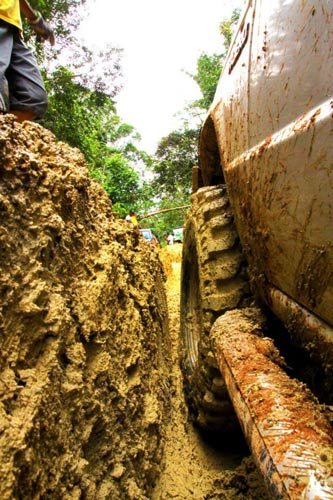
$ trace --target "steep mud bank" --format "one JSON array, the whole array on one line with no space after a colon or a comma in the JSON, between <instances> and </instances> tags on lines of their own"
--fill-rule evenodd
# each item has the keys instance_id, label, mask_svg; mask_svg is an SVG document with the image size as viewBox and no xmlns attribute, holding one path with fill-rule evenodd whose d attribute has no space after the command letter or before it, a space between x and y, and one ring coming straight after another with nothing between
<instances>
[{"instance_id":1,"label":"steep mud bank","mask_svg":"<svg viewBox=\"0 0 333 500\"><path fill-rule=\"evenodd\" d=\"M148 246L132 226L112 220L112 206L104 191L90 179L80 153L55 140L51 134L36 124L19 125L9 116L0 118L0 351L0 499L9 499L106 499L142 500L149 498L159 472L163 449L163 427L170 414L168 364L165 354L169 352L167 327L168 319L163 287L163 273L156 250Z\"/></svg>"}]
</instances>

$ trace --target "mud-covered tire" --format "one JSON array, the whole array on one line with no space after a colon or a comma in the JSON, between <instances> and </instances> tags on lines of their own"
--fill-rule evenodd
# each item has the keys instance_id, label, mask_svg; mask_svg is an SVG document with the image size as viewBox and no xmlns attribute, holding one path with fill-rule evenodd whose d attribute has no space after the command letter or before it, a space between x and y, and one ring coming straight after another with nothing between
<instances>
[{"instance_id":1,"label":"mud-covered tire","mask_svg":"<svg viewBox=\"0 0 333 500\"><path fill-rule=\"evenodd\" d=\"M186 398L192 415L200 426L207 429L228 432L235 429L238 424L227 391L216 364L215 357L210 348L209 334L214 321L227 310L248 306L250 299L249 287L246 269L225 186L215 186L199 189L192 197L192 205L188 215L184 231L181 289L181 313L182 365Z\"/></svg>"}]
</instances>

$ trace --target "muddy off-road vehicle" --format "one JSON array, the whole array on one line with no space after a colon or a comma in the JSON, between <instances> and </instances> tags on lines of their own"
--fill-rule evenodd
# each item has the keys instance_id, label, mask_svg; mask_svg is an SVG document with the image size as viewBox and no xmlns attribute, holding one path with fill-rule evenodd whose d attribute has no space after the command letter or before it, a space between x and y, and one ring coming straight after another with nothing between
<instances>
[{"instance_id":1,"label":"muddy off-road vehicle","mask_svg":"<svg viewBox=\"0 0 333 500\"><path fill-rule=\"evenodd\" d=\"M192 415L202 427L227 431L231 435L238 419L257 464L264 474L272 498L315 499L333 499L333 444L329 410L333 402L333 1L254 0L247 3L228 54L213 103L202 128L199 145L199 166L194 168L192 204L185 225L182 269L181 332L183 343L182 362L185 390Z\"/></svg>"}]
</instances>

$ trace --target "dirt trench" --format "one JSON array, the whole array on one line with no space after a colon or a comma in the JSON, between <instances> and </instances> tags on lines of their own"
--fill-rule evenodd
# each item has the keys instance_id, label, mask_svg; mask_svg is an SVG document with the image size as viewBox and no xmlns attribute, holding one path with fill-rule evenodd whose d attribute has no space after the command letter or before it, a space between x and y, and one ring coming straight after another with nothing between
<instances>
[{"instance_id":1,"label":"dirt trench","mask_svg":"<svg viewBox=\"0 0 333 500\"><path fill-rule=\"evenodd\" d=\"M265 500L269 499L264 484L263 479L257 470L244 441L235 439L234 444L224 442L220 440L216 441L217 436L204 436L191 424L183 394L183 383L179 357L179 331L180 281L182 245L176 244L163 248L160 254L167 276L166 287L169 315L172 366L171 375L171 399L172 413L165 429L166 438L163 459L163 469L151 498L155 500Z\"/></svg>"},{"instance_id":2,"label":"dirt trench","mask_svg":"<svg viewBox=\"0 0 333 500\"><path fill-rule=\"evenodd\" d=\"M184 400L178 356L180 247L176 245L161 251L145 242L136 228L124 221L114 220L111 201L97 183L91 180L80 152L56 141L52 134L36 124L17 124L10 116L0 117L0 425L0 500L145 500L264 499L263 484L250 459L243 460L240 452L212 449L190 425Z\"/></svg>"}]
</instances>

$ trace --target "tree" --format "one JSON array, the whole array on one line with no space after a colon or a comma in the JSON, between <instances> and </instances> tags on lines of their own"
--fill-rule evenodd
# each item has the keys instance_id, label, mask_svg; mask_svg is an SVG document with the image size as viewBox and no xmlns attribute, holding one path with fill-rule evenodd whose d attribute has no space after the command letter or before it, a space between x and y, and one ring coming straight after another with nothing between
<instances>
[{"instance_id":1,"label":"tree","mask_svg":"<svg viewBox=\"0 0 333 500\"><path fill-rule=\"evenodd\" d=\"M192 167L198 163L197 152L198 130L186 129L183 131L175 131L169 134L167 137L163 138L159 144L155 155L157 160L153 166L155 177L153 184L156 193L161 199L165 198L177 204L183 204L183 202L187 202L191 191L192 179Z\"/></svg>"},{"instance_id":2,"label":"tree","mask_svg":"<svg viewBox=\"0 0 333 500\"><path fill-rule=\"evenodd\" d=\"M105 160L104 167L96 169L96 172L92 171L92 174L100 181L104 188L108 193L113 202L127 207L134 206L139 188L139 176L138 174L120 152L110 153Z\"/></svg>"},{"instance_id":3,"label":"tree","mask_svg":"<svg viewBox=\"0 0 333 500\"><path fill-rule=\"evenodd\" d=\"M197 71L195 75L190 75L199 86L202 96L187 107L183 116L184 126L183 130L174 131L160 141L155 155L156 159L153 166L155 177L153 183L156 204L159 208L186 205L189 201L192 183L192 167L198 163L197 145L200 131L200 126L204 115L212 102L222 69L224 59L231 42L232 32L239 17L239 10L234 10L230 19L222 22L220 26L220 31L223 37L223 46L220 54L201 54L197 62ZM170 212L166 215L155 216L153 220L149 220L149 224L154 224L154 228L157 234L164 229L168 230L183 224L184 213Z\"/></svg>"},{"instance_id":4,"label":"tree","mask_svg":"<svg viewBox=\"0 0 333 500\"><path fill-rule=\"evenodd\" d=\"M209 55L205 53L200 55L197 61L197 74L189 74L198 85L199 85L202 97L189 105L187 109L193 114L200 114L200 110L207 110L212 102L223 67L223 64L232 40L232 36L240 15L240 10L235 8L232 13L231 18L220 23L220 32L223 38L224 51L218 54Z\"/></svg>"},{"instance_id":5,"label":"tree","mask_svg":"<svg viewBox=\"0 0 333 500\"><path fill-rule=\"evenodd\" d=\"M38 43L27 25L25 31L30 44L35 44L49 99L49 108L41 124L52 131L58 139L80 149L85 156L91 175L101 183L120 212L126 212L136 202L144 187L134 164L149 164L150 160L149 156L137 148L135 144L139 137L133 126L123 123L116 110L115 99L121 87L121 60L122 50L108 46L102 51L94 52L81 44L74 35L81 19L80 10L87 0L30 0L33 7L43 12L44 17L49 20L56 34L57 50L49 49L47 44ZM61 65L58 57L61 52Z\"/></svg>"},{"instance_id":6,"label":"tree","mask_svg":"<svg viewBox=\"0 0 333 500\"><path fill-rule=\"evenodd\" d=\"M103 157L102 150L105 148L107 139L104 126L107 119L108 113L114 113L114 108L111 100L107 98L104 94L92 91L80 84L76 83L73 73L67 68L58 66L49 77L45 75L44 79L49 98L49 105L47 113L41 123L52 131L58 139L80 149L85 156L89 164L95 164L95 159Z\"/></svg>"},{"instance_id":7,"label":"tree","mask_svg":"<svg viewBox=\"0 0 333 500\"><path fill-rule=\"evenodd\" d=\"M53 131L57 138L68 143L73 147L77 147L83 152L89 165L95 168L104 166L105 156L112 152L122 151L128 159L136 159L142 156L134 146L134 142L138 137L133 127L122 122L116 111L114 103L110 96L99 90L91 89L76 80L75 76L71 70L62 66L58 66L49 77L44 77L49 97L49 109L41 124Z\"/></svg>"},{"instance_id":8,"label":"tree","mask_svg":"<svg viewBox=\"0 0 333 500\"><path fill-rule=\"evenodd\" d=\"M25 39L30 43L36 44L37 51L41 60L44 60L46 52L51 57L57 58L59 54L65 47L73 44L74 34L80 24L82 17L80 12L86 3L86 0L29 0L29 2L34 9L40 11L45 19L52 27L55 33L57 41L57 48L48 52L48 45L40 42L36 42L36 36L26 20L24 20L24 27Z\"/></svg>"},{"instance_id":9,"label":"tree","mask_svg":"<svg viewBox=\"0 0 333 500\"><path fill-rule=\"evenodd\" d=\"M140 180L138 170L137 172L132 164L145 162L148 164L150 159L147 154L137 149L134 143L138 136L133 126L122 122L121 118L117 114L112 99L102 92L90 89L76 82L71 71L63 67L58 67L51 75L52 80L47 79L46 84L49 89L49 109L43 121L44 125L54 132L57 138L71 145L80 149L85 156L91 175L99 181L109 195L113 203L118 206L114 209L120 211L122 215L137 203L143 188L143 184Z\"/></svg>"},{"instance_id":10,"label":"tree","mask_svg":"<svg viewBox=\"0 0 333 500\"><path fill-rule=\"evenodd\" d=\"M225 20L220 23L220 32L224 39L225 55L226 56L228 50L231 44L234 31L239 19L240 15L240 9L234 9L231 16L229 20Z\"/></svg>"},{"instance_id":11,"label":"tree","mask_svg":"<svg viewBox=\"0 0 333 500\"><path fill-rule=\"evenodd\" d=\"M217 85L222 69L222 55L215 54L211 55L205 54L201 54L197 61L197 72L195 75L191 75L194 80L199 86L201 91L202 97L191 104L189 108L197 108L207 110L212 102L213 100Z\"/></svg>"}]
</instances>

